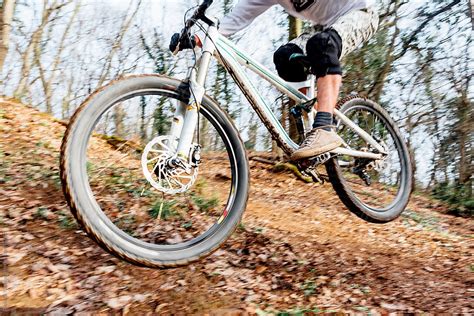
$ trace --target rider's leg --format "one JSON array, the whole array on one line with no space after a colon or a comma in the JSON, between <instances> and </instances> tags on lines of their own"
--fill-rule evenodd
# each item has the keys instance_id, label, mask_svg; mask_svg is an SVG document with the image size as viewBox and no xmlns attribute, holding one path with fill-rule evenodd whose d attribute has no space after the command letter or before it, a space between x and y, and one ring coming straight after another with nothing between
<instances>
[{"instance_id":1,"label":"rider's leg","mask_svg":"<svg viewBox=\"0 0 474 316\"><path fill-rule=\"evenodd\" d=\"M316 156L332 150L343 144L342 140L337 134L332 127L333 117L333 112L337 101L341 80L342 71L339 59L342 51L342 40L335 30L331 29L326 29L310 38L306 46L307 55L310 62L312 71L317 76L318 97L317 114L313 125L314 129L308 134L306 139L297 151L292 155L292 159L301 159Z\"/></svg>"},{"instance_id":2,"label":"rider's leg","mask_svg":"<svg viewBox=\"0 0 474 316\"><path fill-rule=\"evenodd\" d=\"M332 113L333 112L338 99L339 92L342 81L342 75L328 75L324 77L320 77L317 81L318 99L317 110L319 111Z\"/></svg>"},{"instance_id":3,"label":"rider's leg","mask_svg":"<svg viewBox=\"0 0 474 316\"><path fill-rule=\"evenodd\" d=\"M343 57L361 44L369 39L375 32L378 26L378 15L376 11L371 8L366 10L359 10L351 12L345 16L341 17L332 27L336 32L338 36L335 40L341 40L342 44L339 54L339 59ZM337 100L342 80L341 76L337 74L334 75L330 74L319 78L317 82L318 92L318 103L316 108L321 118L316 118L314 125L315 128L327 125L332 125L332 116ZM314 39L314 35L310 37L306 34L306 41L309 42ZM334 69L329 69L335 72Z\"/></svg>"},{"instance_id":4,"label":"rider's leg","mask_svg":"<svg viewBox=\"0 0 474 316\"><path fill-rule=\"evenodd\" d=\"M323 128L327 130L331 130L328 126L332 125L333 119L333 114L338 98L340 88L342 81L342 75L328 75L321 77L317 79L318 102L316 106L317 114L313 126L315 128Z\"/></svg>"},{"instance_id":5,"label":"rider's leg","mask_svg":"<svg viewBox=\"0 0 474 316\"><path fill-rule=\"evenodd\" d=\"M332 116L337 100L341 83L342 70L340 69L339 60L345 55L367 40L375 33L378 23L378 15L371 9L361 10L353 11L342 17L329 29L313 34L304 34L293 43L301 45L303 41L307 41L306 49L308 57L313 59L313 70L318 78L317 84L318 90L318 102L317 107L318 113L313 126L315 127L308 135L305 141L295 153L290 157L294 160L313 157L334 149L342 144L342 139L328 126L332 125Z\"/></svg>"}]
</instances>

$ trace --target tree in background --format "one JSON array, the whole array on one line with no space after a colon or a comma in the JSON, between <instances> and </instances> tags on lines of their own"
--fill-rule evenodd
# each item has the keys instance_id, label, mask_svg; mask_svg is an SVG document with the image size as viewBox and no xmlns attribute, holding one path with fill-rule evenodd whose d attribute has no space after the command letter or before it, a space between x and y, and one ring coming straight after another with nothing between
<instances>
[{"instance_id":1,"label":"tree in background","mask_svg":"<svg viewBox=\"0 0 474 316\"><path fill-rule=\"evenodd\" d=\"M10 41L10 35L15 7L16 0L2 0L0 8L0 74L2 71L4 62L8 53Z\"/></svg>"},{"instance_id":2,"label":"tree in background","mask_svg":"<svg viewBox=\"0 0 474 316\"><path fill-rule=\"evenodd\" d=\"M172 77L176 65L173 61L171 54L163 43L162 37L156 28L153 31L152 43L150 45L143 33L140 34L140 38L143 49L145 51L145 55L153 64L153 72L160 74L165 74ZM167 103L165 98L161 98L155 104L151 104L154 106L152 117L153 122L151 134L156 133L160 135L164 135L170 118L169 111L173 110L166 108ZM148 105L146 99L142 97L141 102L141 135L142 141L148 140L147 132L145 126L149 126L146 118L146 109Z\"/></svg>"},{"instance_id":3,"label":"tree in background","mask_svg":"<svg viewBox=\"0 0 474 316\"><path fill-rule=\"evenodd\" d=\"M47 83L48 79L45 78L45 70L41 62L43 56L45 46L43 45L43 41L48 42L52 40L51 35L51 30L57 26L65 7L72 3L72 0L66 1L53 1L43 0L42 16L39 25L33 31L27 41L27 45L21 53L21 76L18 84L13 94L15 98L20 99L26 98L28 101L32 99L30 86L32 82L40 79L43 83L44 92L46 96L46 112L52 113L51 104L48 102L52 93L47 89L51 86ZM34 78L33 71L37 66L38 73ZM60 56L62 48L56 50Z\"/></svg>"},{"instance_id":4,"label":"tree in background","mask_svg":"<svg viewBox=\"0 0 474 316\"><path fill-rule=\"evenodd\" d=\"M472 84L471 75L474 62L472 51L472 33L469 29L471 24L469 11L461 1L436 1L429 5L421 7L415 15L420 19L416 28L401 34L401 40L393 56L393 72L404 72L408 74L403 78L387 77L384 86L399 90L403 106L398 109L398 114L408 137L413 159L419 164L426 164L427 152L421 152L420 147L426 140L430 140L434 149L430 167L429 183L434 189L436 195L453 204L453 208L465 213L474 213L472 194L473 159L472 146L474 140L473 123ZM427 135L424 141L416 140L421 133ZM410 63L410 58L416 61Z\"/></svg>"},{"instance_id":5,"label":"tree in background","mask_svg":"<svg viewBox=\"0 0 474 316\"><path fill-rule=\"evenodd\" d=\"M403 129L411 150L420 187L435 188L440 197L466 209L472 199L473 139L472 71L473 67L471 6L460 0L415 2L406 0L382 0L379 31L371 40L345 58L343 95L357 92L376 100L393 115ZM145 33L143 17L146 0L129 1L128 7L113 6L104 2L97 3L92 10L87 1L57 0L41 0L27 1L1 0L0 65L3 69L0 85L3 93L13 96L64 119L97 87L124 73L141 72L173 73L179 76L185 74L188 65L185 58L171 59L161 28ZM224 69L220 66L211 69L208 81L208 91L232 116L248 141L246 146L250 149L269 148L269 137L259 137L260 124L257 117L242 105L242 96ZM125 121L136 120L135 130L143 141L157 132L163 132L173 106L165 100L141 100L136 117L127 117ZM299 34L300 24L281 11L270 10L273 19L282 22L272 25L281 29L283 36L274 41L276 47ZM110 115L107 129L127 132L122 113L118 108L117 113ZM280 103L274 108L281 116L281 121L294 137L296 129L292 128L288 114L288 105ZM232 0L224 0L219 8L223 14L231 9ZM261 85L267 95L275 99L278 95ZM163 6L169 12L176 3L165 2ZM206 135L210 127L201 125L201 133ZM203 138L204 142L215 143L214 137ZM265 56L271 57L273 51L265 51ZM7 51L9 63L4 64ZM144 127L154 125L153 131ZM256 36L250 32L245 36Z\"/></svg>"},{"instance_id":6,"label":"tree in background","mask_svg":"<svg viewBox=\"0 0 474 316\"><path fill-rule=\"evenodd\" d=\"M289 15L288 18L288 42L296 38L302 34L303 24L301 20ZM288 131L291 138L295 140L299 141L299 136L295 120L291 116L284 120L288 122ZM282 117L285 118L290 113L290 109L296 104L293 100L288 100L287 109L283 113Z\"/></svg>"}]
</instances>

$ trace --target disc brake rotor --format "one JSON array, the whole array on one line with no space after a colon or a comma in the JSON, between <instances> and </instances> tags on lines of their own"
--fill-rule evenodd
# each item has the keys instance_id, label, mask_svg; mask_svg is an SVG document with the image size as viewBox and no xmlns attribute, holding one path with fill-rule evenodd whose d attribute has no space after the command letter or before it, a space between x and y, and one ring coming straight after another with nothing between
<instances>
[{"instance_id":1,"label":"disc brake rotor","mask_svg":"<svg viewBox=\"0 0 474 316\"><path fill-rule=\"evenodd\" d=\"M177 194L185 192L195 183L198 173L198 165L193 166L181 159L174 156L173 144L169 136L161 136L155 138L147 144L142 155L141 161L143 173L150 185L159 191L168 194Z\"/></svg>"}]
</instances>

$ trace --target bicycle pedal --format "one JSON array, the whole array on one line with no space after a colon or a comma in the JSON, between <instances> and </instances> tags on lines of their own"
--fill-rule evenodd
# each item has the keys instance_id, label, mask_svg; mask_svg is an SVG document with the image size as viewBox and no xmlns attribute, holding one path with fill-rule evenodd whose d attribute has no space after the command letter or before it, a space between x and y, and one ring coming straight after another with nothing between
<instances>
[{"instance_id":1,"label":"bicycle pedal","mask_svg":"<svg viewBox=\"0 0 474 316\"><path fill-rule=\"evenodd\" d=\"M320 155L310 159L310 160L313 164L314 165L321 165L325 163L331 159L332 157L330 153L325 153Z\"/></svg>"},{"instance_id":2,"label":"bicycle pedal","mask_svg":"<svg viewBox=\"0 0 474 316\"><path fill-rule=\"evenodd\" d=\"M327 181L326 180L323 175L319 174L315 169L309 169L303 172L302 173L312 178L312 180L316 183L323 184Z\"/></svg>"}]
</instances>

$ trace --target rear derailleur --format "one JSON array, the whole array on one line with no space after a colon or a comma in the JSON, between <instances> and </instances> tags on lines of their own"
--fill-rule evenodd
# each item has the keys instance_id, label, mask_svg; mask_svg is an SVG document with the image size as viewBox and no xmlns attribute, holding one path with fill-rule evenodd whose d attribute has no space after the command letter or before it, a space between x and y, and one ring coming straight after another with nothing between
<instances>
[{"instance_id":1,"label":"rear derailleur","mask_svg":"<svg viewBox=\"0 0 474 316\"><path fill-rule=\"evenodd\" d=\"M366 172L371 169L373 161L370 159L362 158L358 158L356 159L355 160L355 165L352 169L353 173L361 178L367 186L371 186L372 182L370 175Z\"/></svg>"}]
</instances>

